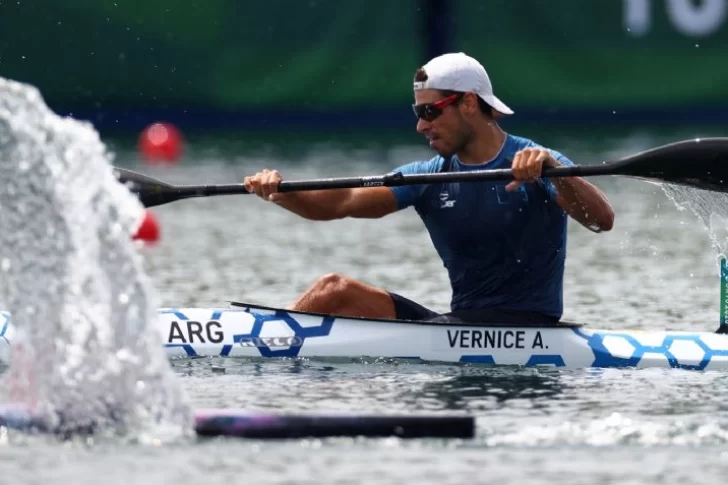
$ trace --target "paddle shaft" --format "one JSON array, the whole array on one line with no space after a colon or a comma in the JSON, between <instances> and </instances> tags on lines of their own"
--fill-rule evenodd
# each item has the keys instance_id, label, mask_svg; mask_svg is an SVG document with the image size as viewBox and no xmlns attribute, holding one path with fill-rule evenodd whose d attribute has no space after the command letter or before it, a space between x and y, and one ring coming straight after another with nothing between
<instances>
[{"instance_id":1,"label":"paddle shaft","mask_svg":"<svg viewBox=\"0 0 728 485\"><path fill-rule=\"evenodd\" d=\"M395 172L384 175L357 177L329 178L295 181L283 181L279 184L278 191L283 193L305 191L374 187L387 187L448 182L505 181L514 179L512 169L497 169L495 170L482 170L463 172L432 173L420 174L404 174ZM165 189L165 192L171 191L179 198L204 197L218 195L235 195L251 193L241 184L220 184L218 185L174 186ZM590 176L611 174L608 166L574 166L570 167L548 168L543 170L542 176L548 177Z\"/></svg>"},{"instance_id":2,"label":"paddle shaft","mask_svg":"<svg viewBox=\"0 0 728 485\"><path fill-rule=\"evenodd\" d=\"M669 183L728 193L728 138L707 138L684 141L662 146L616 161L599 164L549 168L542 170L542 177L554 178L558 177L616 175L630 176L662 183ZM496 181L514 181L513 169L494 169L451 172L407 174L393 172L383 175L341 178L330 178L296 181L282 181L278 188L279 192L288 192L373 187L389 187L421 184ZM122 169L116 169L120 180L128 184L130 189L137 194L144 205L150 207L188 198L222 195L249 194L244 184L199 185L175 186L138 173Z\"/></svg>"}]
</instances>

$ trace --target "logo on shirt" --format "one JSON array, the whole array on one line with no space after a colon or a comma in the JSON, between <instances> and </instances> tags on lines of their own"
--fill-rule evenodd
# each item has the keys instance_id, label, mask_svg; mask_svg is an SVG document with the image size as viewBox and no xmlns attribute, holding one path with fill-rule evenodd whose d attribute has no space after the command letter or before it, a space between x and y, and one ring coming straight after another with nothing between
<instances>
[{"instance_id":1,"label":"logo on shirt","mask_svg":"<svg viewBox=\"0 0 728 485\"><path fill-rule=\"evenodd\" d=\"M454 207L456 200L451 200L449 199L450 195L447 191L444 191L439 194L439 196L441 203L440 208L450 208Z\"/></svg>"}]
</instances>

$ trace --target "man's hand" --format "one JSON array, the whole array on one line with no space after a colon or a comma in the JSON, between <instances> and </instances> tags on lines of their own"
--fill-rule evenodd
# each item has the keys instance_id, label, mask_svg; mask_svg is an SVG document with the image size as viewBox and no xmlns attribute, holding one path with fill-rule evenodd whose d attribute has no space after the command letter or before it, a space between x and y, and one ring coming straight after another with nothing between
<instances>
[{"instance_id":1,"label":"man's hand","mask_svg":"<svg viewBox=\"0 0 728 485\"><path fill-rule=\"evenodd\" d=\"M548 150L535 148L526 148L516 153L512 163L512 169L515 180L509 183L506 187L506 191L512 191L516 190L524 183L531 183L537 180L541 175L543 167L557 167L561 164L556 161Z\"/></svg>"},{"instance_id":2,"label":"man's hand","mask_svg":"<svg viewBox=\"0 0 728 485\"><path fill-rule=\"evenodd\" d=\"M283 194L278 192L278 186L281 181L281 176L277 170L265 169L252 176L245 177L244 182L244 186L249 192L253 192L258 196L266 200L274 202L278 201Z\"/></svg>"}]
</instances>

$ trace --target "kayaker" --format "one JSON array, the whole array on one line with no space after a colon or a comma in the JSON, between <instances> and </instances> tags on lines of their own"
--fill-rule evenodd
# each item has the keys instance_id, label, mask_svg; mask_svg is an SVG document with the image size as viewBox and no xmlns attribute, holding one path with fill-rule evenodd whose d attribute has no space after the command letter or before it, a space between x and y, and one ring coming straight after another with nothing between
<instances>
[{"instance_id":1,"label":"kayaker","mask_svg":"<svg viewBox=\"0 0 728 485\"><path fill-rule=\"evenodd\" d=\"M580 177L541 178L542 168L575 165L567 156L527 139L504 132L497 120L514 112L494 95L489 75L478 61L462 53L451 53L436 57L417 70L414 76L414 112L417 118L416 130L426 137L437 155L429 160L409 163L394 169L406 174L512 168L515 180L508 182L439 183L419 186L379 187L279 193L277 187L282 178L278 170L264 170L244 179L245 187L263 198L309 220L333 220L347 217L378 218L412 206L424 222L437 252L448 272L452 290L450 312L436 312L401 295L337 273L327 274L316 281L287 309L351 316L394 319L520 323L533 322L546 323L559 321L563 311L563 280L567 241L567 221L569 216L594 232L608 231L613 227L614 214L607 197L594 185Z\"/></svg>"}]
</instances>

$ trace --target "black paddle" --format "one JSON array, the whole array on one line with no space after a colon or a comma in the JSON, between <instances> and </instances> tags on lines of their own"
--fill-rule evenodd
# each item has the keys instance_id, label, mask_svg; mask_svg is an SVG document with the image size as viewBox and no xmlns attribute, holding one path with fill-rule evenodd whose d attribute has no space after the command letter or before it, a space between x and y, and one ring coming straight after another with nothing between
<instances>
[{"instance_id":1,"label":"black paddle","mask_svg":"<svg viewBox=\"0 0 728 485\"><path fill-rule=\"evenodd\" d=\"M682 141L665 145L618 160L597 165L549 168L543 170L542 176L552 177L620 175L720 192L728 192L728 138L707 138ZM307 191L312 190L429 184L440 182L513 181L512 169L476 170L475 171L417 174L405 174L394 172L385 175L343 178L331 178L296 181L282 181L279 186L279 192ZM222 195L249 194L243 184L201 185L176 186L130 170L114 168L120 181L126 183L130 190L138 195L144 206L152 207L187 198Z\"/></svg>"}]
</instances>

